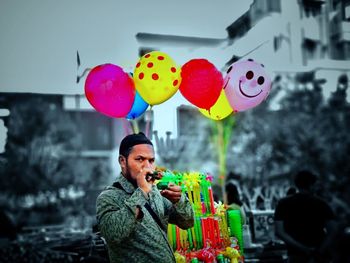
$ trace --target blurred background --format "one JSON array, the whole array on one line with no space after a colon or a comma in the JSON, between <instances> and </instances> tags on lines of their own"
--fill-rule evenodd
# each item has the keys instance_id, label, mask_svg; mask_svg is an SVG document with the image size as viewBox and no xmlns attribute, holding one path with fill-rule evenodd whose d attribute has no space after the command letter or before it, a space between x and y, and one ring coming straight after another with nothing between
<instances>
[{"instance_id":1,"label":"blurred background","mask_svg":"<svg viewBox=\"0 0 350 263\"><path fill-rule=\"evenodd\" d=\"M223 185L229 181L237 187L247 216L247 225L245 230L246 262L283 262L286 254L284 244L275 237L273 215L276 204L293 186L293 177L299 169L309 169L320 176L318 194L330 204L344 233L349 234L349 194L350 110L349 98L350 56L350 0L308 0L198 1L125 1L14 1L0 0L0 195L1 215L0 262L80 262L94 256L106 257L104 244L93 231L95 220L95 199L103 188L112 183L120 171L117 161L119 142L127 134L137 130L146 133L155 144L157 165L173 170L182 171L198 171L212 174L216 199L223 201ZM207 58L224 74L233 62L250 58L263 63L273 79L272 90L267 100L250 110L233 114L221 121L215 121L205 117L178 92L168 101L148 109L142 116L135 120L109 118L95 111L86 100L84 90L85 74L94 66L105 63L113 63L120 66L127 72L132 72L140 56L154 50L166 51L180 66L193 58Z\"/></svg>"}]
</instances>

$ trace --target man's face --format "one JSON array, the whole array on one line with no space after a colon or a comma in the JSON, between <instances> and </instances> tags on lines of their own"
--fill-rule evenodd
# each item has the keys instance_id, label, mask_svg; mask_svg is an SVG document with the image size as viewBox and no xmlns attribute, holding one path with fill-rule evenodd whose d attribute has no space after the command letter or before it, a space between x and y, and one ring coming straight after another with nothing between
<instances>
[{"instance_id":1,"label":"man's face","mask_svg":"<svg viewBox=\"0 0 350 263\"><path fill-rule=\"evenodd\" d=\"M155 159L153 146L148 144L140 144L132 147L132 149L127 159L124 157L120 158L120 163L122 171L125 177L131 181L136 183L136 177L140 172L146 168L150 169L151 171L155 171Z\"/></svg>"}]
</instances>

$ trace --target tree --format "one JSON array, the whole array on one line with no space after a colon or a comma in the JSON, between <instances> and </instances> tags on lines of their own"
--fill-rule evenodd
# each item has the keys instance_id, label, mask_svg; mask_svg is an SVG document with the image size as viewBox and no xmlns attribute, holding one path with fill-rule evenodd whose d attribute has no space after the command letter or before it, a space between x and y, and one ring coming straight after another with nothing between
<instances>
[{"instance_id":1,"label":"tree","mask_svg":"<svg viewBox=\"0 0 350 263\"><path fill-rule=\"evenodd\" d=\"M79 149L79 136L77 132L77 128L68 113L64 111L56 101L39 96L29 96L25 98L21 97L17 100L13 102L10 108L10 115L7 120L8 136L4 157L5 159L5 167L1 179L1 190L17 194L34 193L44 189L54 189L72 182L74 177L74 169L67 160L65 153L69 150Z\"/></svg>"},{"instance_id":2,"label":"tree","mask_svg":"<svg viewBox=\"0 0 350 263\"><path fill-rule=\"evenodd\" d=\"M286 90L286 94L281 101L281 108L277 111L268 110L268 104L263 104L249 111L240 114L237 118L237 125L230 149L229 158L234 158L233 165L230 169L260 183L267 182L271 176L282 174L292 175L300 169L310 169L321 176L325 186L339 192L346 192L341 189L349 185L350 164L347 157L350 150L350 137L348 133L350 126L350 106L346 99L346 88L340 83L335 91L326 102L323 96L321 82L312 80L311 87L303 84L300 88L296 82L294 90Z\"/></svg>"}]
</instances>

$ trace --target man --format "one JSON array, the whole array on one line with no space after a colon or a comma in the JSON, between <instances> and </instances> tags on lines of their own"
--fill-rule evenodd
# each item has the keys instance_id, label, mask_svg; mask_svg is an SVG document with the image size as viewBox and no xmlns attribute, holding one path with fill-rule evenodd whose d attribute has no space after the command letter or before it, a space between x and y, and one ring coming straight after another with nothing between
<instances>
[{"instance_id":1,"label":"man","mask_svg":"<svg viewBox=\"0 0 350 263\"><path fill-rule=\"evenodd\" d=\"M277 205L275 212L275 225L276 235L286 243L288 252L289 263L318 262L327 262L319 256L323 249L326 243L326 230L326 226L329 230L330 223L334 216L330 207L321 199L313 195L313 188L318 178L312 173L308 171L300 171L295 178L295 184L299 192L281 199Z\"/></svg>"},{"instance_id":2,"label":"man","mask_svg":"<svg viewBox=\"0 0 350 263\"><path fill-rule=\"evenodd\" d=\"M130 263L135 262L162 262L166 263L175 262L173 251L168 241L166 232L168 223L177 224L181 229L186 229L192 227L194 223L194 213L191 205L186 197L182 192L180 187L173 184L169 184L167 189L159 191L154 184L154 179L148 175L153 173L155 169L155 156L152 143L143 133L127 135L121 142L119 150L119 162L121 169L121 174L113 185L109 187L100 194L97 199L97 220L99 225L99 229L107 244L110 261L111 263L120 262L126 262Z\"/></svg>"}]
</instances>

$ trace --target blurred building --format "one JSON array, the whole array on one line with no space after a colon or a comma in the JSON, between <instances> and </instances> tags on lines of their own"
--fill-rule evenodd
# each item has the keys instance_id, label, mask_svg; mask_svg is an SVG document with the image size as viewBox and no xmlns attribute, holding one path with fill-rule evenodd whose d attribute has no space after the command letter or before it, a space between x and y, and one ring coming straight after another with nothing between
<instances>
[{"instance_id":1,"label":"blurred building","mask_svg":"<svg viewBox=\"0 0 350 263\"><path fill-rule=\"evenodd\" d=\"M208 123L208 122L207 118L202 115L197 108L192 106L186 105L182 105L177 108L177 112L178 120L177 124L178 128L178 136L183 136L198 137L202 133L201 128L204 128Z\"/></svg>"},{"instance_id":2,"label":"blurred building","mask_svg":"<svg viewBox=\"0 0 350 263\"><path fill-rule=\"evenodd\" d=\"M242 42L246 43L255 42L259 39L269 41L265 50L270 52L264 55L270 55L274 54L275 58L279 59L283 58L285 63L295 64L297 66L310 64L315 60L326 60L324 59L345 61L350 59L350 18L349 16L350 2L342 0L296 0L292 1L270 0L261 0L253 2L249 10L227 28L228 34L232 42L232 47L237 48ZM259 55L259 51L255 51L252 55ZM283 63L276 63L280 65Z\"/></svg>"},{"instance_id":3,"label":"blurred building","mask_svg":"<svg viewBox=\"0 0 350 263\"><path fill-rule=\"evenodd\" d=\"M336 86L336 82L341 74L346 73L349 77L350 62L350 0L299 0L289 1L257 0L252 3L249 10L227 28L230 41L230 48L233 54L227 64L228 65L244 56L251 57L261 62L276 75L298 79L305 73L317 79L325 79L324 90L328 95ZM257 48L256 43L264 43Z\"/></svg>"},{"instance_id":4,"label":"blurred building","mask_svg":"<svg viewBox=\"0 0 350 263\"><path fill-rule=\"evenodd\" d=\"M132 133L137 130L142 131L147 134L152 138L152 133L153 127L152 122L153 118L152 111L148 111L135 121L130 121L124 118L110 118L94 110L89 103L84 95L65 95L62 97L63 103L63 108L68 111L78 119L79 121L83 137L82 145L83 149L81 155L86 158L96 158L101 157L109 160L111 169L114 175L119 173L119 165L117 164L118 156L119 143L125 135Z\"/></svg>"}]
</instances>

